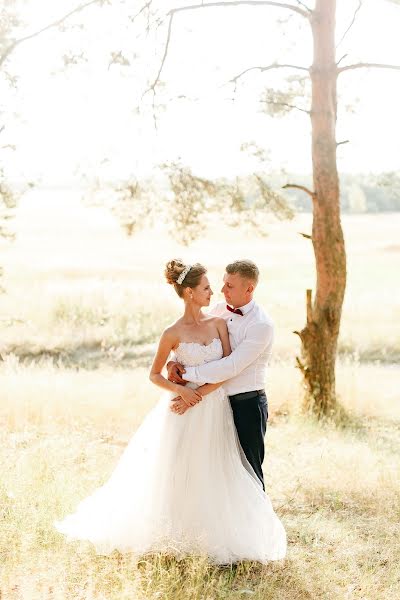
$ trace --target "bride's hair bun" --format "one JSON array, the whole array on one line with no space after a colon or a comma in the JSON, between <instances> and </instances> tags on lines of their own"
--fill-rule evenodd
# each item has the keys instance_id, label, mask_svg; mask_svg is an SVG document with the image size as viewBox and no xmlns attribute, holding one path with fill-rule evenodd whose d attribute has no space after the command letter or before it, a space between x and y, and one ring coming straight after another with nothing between
<instances>
[{"instance_id":1,"label":"bride's hair bun","mask_svg":"<svg viewBox=\"0 0 400 600\"><path fill-rule=\"evenodd\" d=\"M180 275L184 270L186 265L179 259L174 259L169 261L166 265L164 274L168 283L172 285L175 284Z\"/></svg>"},{"instance_id":2,"label":"bride's hair bun","mask_svg":"<svg viewBox=\"0 0 400 600\"><path fill-rule=\"evenodd\" d=\"M173 259L167 262L164 273L167 283L174 285L176 291L179 296L183 298L183 291L185 287L195 288L200 282L202 275L207 272L206 268L197 262L193 265L186 264L180 259ZM182 281L178 284L178 280L185 270L186 272Z\"/></svg>"}]
</instances>

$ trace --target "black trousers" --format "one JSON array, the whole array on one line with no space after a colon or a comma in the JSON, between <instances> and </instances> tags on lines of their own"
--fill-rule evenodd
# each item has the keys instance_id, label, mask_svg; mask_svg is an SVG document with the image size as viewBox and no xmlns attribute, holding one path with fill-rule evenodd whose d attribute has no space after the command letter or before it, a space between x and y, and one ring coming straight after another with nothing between
<instances>
[{"instance_id":1,"label":"black trousers","mask_svg":"<svg viewBox=\"0 0 400 600\"><path fill-rule=\"evenodd\" d=\"M229 396L230 403L232 408L234 420L241 446L250 464L263 485L263 489L265 490L262 467L265 451L264 442L264 438L266 431L268 416L268 404L265 390L257 390Z\"/></svg>"}]
</instances>

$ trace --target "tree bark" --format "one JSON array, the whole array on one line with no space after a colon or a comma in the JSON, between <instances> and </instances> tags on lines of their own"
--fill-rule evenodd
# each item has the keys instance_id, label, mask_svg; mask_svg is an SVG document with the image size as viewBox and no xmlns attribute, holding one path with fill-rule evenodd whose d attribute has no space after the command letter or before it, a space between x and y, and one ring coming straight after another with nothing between
<instances>
[{"instance_id":1,"label":"tree bark","mask_svg":"<svg viewBox=\"0 0 400 600\"><path fill-rule=\"evenodd\" d=\"M335 24L336 0L317 0L310 19L313 37L314 51L314 60L310 72L312 84L311 122L312 130L312 154L314 193L312 197L313 211L312 240L316 263L316 295L312 303L311 290L307 290L307 323L299 334L302 341L302 357L296 361L304 376L306 392L304 402L304 409L312 412L319 418L326 416L333 416L337 408L335 384L335 363L342 308L346 284L346 258L344 240L340 217L340 196L336 157L337 77L338 73L335 58Z\"/></svg>"}]
</instances>

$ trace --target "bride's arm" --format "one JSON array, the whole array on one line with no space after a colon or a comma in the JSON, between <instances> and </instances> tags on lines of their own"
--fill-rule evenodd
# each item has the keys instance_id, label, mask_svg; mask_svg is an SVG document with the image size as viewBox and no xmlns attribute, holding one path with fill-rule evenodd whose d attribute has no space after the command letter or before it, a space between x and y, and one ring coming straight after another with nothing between
<instances>
[{"instance_id":1,"label":"bride's arm","mask_svg":"<svg viewBox=\"0 0 400 600\"><path fill-rule=\"evenodd\" d=\"M181 396L187 405L192 405L201 399L201 394L195 390L180 385L172 382L165 378L161 373L164 366L171 351L176 344L177 340L171 328L167 328L163 333L160 339L157 351L150 371L149 378L151 382L160 387Z\"/></svg>"},{"instance_id":2,"label":"bride's arm","mask_svg":"<svg viewBox=\"0 0 400 600\"><path fill-rule=\"evenodd\" d=\"M200 393L202 397L212 392L222 386L225 382L218 382L220 383L209 384L205 384L197 388L196 391Z\"/></svg>"},{"instance_id":3,"label":"bride's arm","mask_svg":"<svg viewBox=\"0 0 400 600\"><path fill-rule=\"evenodd\" d=\"M221 341L223 349L223 357L229 356L232 351L229 338L229 334L227 325L226 321L222 318L216 318L216 323L218 331Z\"/></svg>"}]
</instances>

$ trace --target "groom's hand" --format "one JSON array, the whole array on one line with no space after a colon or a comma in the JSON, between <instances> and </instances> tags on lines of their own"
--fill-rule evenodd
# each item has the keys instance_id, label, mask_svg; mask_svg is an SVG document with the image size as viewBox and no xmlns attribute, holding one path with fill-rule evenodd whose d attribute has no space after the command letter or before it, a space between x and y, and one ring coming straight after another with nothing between
<instances>
[{"instance_id":1,"label":"groom's hand","mask_svg":"<svg viewBox=\"0 0 400 600\"><path fill-rule=\"evenodd\" d=\"M172 361L167 362L168 380L181 385L186 385L187 381L182 378L182 375L186 372L184 368L180 363Z\"/></svg>"}]
</instances>

